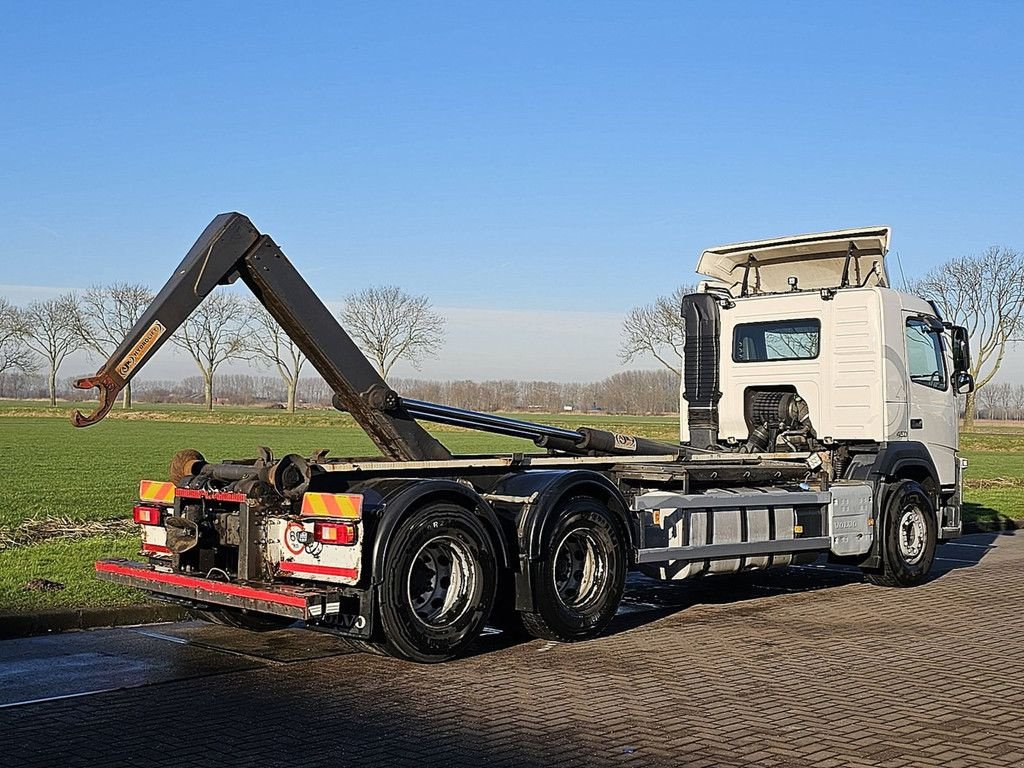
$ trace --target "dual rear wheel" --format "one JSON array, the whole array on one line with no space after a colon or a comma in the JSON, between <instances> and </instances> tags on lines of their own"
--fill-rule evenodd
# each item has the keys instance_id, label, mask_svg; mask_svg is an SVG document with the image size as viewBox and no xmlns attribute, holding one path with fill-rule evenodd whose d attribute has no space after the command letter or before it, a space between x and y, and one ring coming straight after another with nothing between
<instances>
[{"instance_id":1,"label":"dual rear wheel","mask_svg":"<svg viewBox=\"0 0 1024 768\"><path fill-rule=\"evenodd\" d=\"M422 509L402 522L390 543L380 593L381 642L357 644L361 649L422 662L440 662L462 653L478 637L494 610L499 573L496 543L479 517L458 505L438 503ZM600 633L614 616L623 593L628 560L626 535L613 514L597 499L576 496L563 503L542 540L542 556L534 574L534 611L518 613L505 604L494 619L505 629L513 628L539 638L561 641L584 640Z\"/></svg>"}]
</instances>

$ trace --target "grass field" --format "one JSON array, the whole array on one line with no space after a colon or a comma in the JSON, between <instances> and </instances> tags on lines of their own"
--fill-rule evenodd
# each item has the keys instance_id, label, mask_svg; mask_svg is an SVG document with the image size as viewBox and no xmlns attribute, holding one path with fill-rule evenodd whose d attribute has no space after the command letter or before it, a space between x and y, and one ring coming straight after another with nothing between
<instances>
[{"instance_id":1,"label":"grass field","mask_svg":"<svg viewBox=\"0 0 1024 768\"><path fill-rule=\"evenodd\" d=\"M0 454L7 459L0 501L0 614L46 607L116 604L140 600L138 593L94 580L91 562L103 556L131 557L138 549L134 536L101 534L73 540L53 539L3 548L5 541L25 539L26 522L59 517L84 522L124 519L129 513L140 479L165 479L170 456L183 447L194 447L211 459L241 458L255 455L257 446L266 445L278 455L288 452L307 454L326 447L334 455L374 455L373 445L347 415L327 410L290 413L258 409L219 409L211 413L189 406L145 406L127 414L115 411L103 423L84 430L73 429L68 420L69 408L0 401ZM967 513L977 519L1023 518L1024 514L1024 428L997 423L963 436L963 451L970 461L966 485ZM587 425L670 440L678 433L674 417L619 417L570 414L521 414L525 418L564 427ZM455 453L469 453L537 450L527 441L441 427L430 427ZM63 583L65 589L49 592L24 590L24 585L35 578Z\"/></svg>"}]
</instances>

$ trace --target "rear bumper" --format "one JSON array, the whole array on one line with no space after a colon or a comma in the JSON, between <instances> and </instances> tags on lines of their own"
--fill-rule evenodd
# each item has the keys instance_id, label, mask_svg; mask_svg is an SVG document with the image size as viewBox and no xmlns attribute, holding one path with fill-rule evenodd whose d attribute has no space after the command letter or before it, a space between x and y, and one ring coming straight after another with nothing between
<instances>
[{"instance_id":1,"label":"rear bumper","mask_svg":"<svg viewBox=\"0 0 1024 768\"><path fill-rule=\"evenodd\" d=\"M370 631L369 611L364 612L363 606L368 604L367 595L349 589L321 588L282 584L248 584L220 581L160 570L148 564L124 560L102 560L95 563L97 578L137 588L198 606L224 606L316 623L323 623L352 636L365 637Z\"/></svg>"}]
</instances>

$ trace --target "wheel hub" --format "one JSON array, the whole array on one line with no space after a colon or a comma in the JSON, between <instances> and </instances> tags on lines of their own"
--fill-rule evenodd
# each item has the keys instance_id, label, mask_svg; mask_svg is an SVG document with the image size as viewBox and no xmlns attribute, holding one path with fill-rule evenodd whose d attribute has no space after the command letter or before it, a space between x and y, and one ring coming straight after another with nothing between
<instances>
[{"instance_id":1,"label":"wheel hub","mask_svg":"<svg viewBox=\"0 0 1024 768\"><path fill-rule=\"evenodd\" d=\"M927 527L923 510L916 505L911 505L904 508L898 527L898 533L900 554L908 565L913 565L919 562L923 557L925 552L927 539Z\"/></svg>"},{"instance_id":2,"label":"wheel hub","mask_svg":"<svg viewBox=\"0 0 1024 768\"><path fill-rule=\"evenodd\" d=\"M427 626L438 627L452 624L470 609L477 576L472 566L473 559L465 543L450 536L437 536L426 542L416 554L408 575L407 586L407 597L415 616Z\"/></svg>"},{"instance_id":3,"label":"wheel hub","mask_svg":"<svg viewBox=\"0 0 1024 768\"><path fill-rule=\"evenodd\" d=\"M556 593L565 606L578 610L600 594L607 576L608 570L607 558L593 533L587 529L577 528L567 533L556 548L554 559L554 584Z\"/></svg>"}]
</instances>

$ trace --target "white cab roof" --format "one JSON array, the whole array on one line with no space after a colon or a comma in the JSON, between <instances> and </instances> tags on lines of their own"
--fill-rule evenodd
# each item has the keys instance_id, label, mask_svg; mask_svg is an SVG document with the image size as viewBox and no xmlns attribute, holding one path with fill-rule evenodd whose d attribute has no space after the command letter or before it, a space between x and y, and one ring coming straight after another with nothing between
<instances>
[{"instance_id":1,"label":"white cab roof","mask_svg":"<svg viewBox=\"0 0 1024 768\"><path fill-rule=\"evenodd\" d=\"M848 287L889 285L884 259L889 247L891 228L881 226L799 235L718 246L704 250L695 270L700 274L727 285L735 296L784 292L790 290L789 278L795 277L799 288L805 290Z\"/></svg>"}]
</instances>

